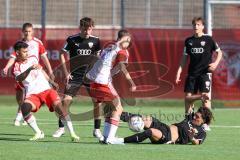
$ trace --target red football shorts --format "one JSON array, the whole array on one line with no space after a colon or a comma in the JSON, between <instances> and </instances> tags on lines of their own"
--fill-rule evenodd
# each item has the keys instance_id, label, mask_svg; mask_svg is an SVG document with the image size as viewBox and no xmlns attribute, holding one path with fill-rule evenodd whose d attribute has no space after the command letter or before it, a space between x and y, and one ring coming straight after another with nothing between
<instances>
[{"instance_id":1,"label":"red football shorts","mask_svg":"<svg viewBox=\"0 0 240 160\"><path fill-rule=\"evenodd\" d=\"M31 112L37 112L41 107L44 103L46 104L49 109L50 112L53 112L54 110L53 103L56 101L60 100L60 98L57 92L53 89L50 89L46 90L38 94L33 94L31 95L27 98L25 99L31 101L36 107L37 108L33 111Z\"/></svg>"},{"instance_id":2,"label":"red football shorts","mask_svg":"<svg viewBox=\"0 0 240 160\"><path fill-rule=\"evenodd\" d=\"M91 83L90 86L90 95L91 97L96 99L99 102L112 102L116 97L117 99L118 95L112 84L110 83L107 85L95 83Z\"/></svg>"}]
</instances>

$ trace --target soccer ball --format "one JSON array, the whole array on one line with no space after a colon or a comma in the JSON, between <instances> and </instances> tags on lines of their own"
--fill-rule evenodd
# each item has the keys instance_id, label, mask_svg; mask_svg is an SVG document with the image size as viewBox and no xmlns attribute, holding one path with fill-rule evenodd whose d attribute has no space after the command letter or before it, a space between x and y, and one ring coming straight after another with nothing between
<instances>
[{"instance_id":1,"label":"soccer ball","mask_svg":"<svg viewBox=\"0 0 240 160\"><path fill-rule=\"evenodd\" d=\"M129 127L129 129L133 131L134 132L139 132L143 131L144 127L144 123L142 117L138 116L135 116L131 117L131 118L128 123Z\"/></svg>"}]
</instances>

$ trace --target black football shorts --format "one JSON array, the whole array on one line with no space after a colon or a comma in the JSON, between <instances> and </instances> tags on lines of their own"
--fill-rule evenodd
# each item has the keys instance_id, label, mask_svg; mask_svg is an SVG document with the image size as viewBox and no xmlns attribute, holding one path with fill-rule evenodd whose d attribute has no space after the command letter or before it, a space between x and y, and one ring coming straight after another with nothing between
<instances>
[{"instance_id":1,"label":"black football shorts","mask_svg":"<svg viewBox=\"0 0 240 160\"><path fill-rule=\"evenodd\" d=\"M67 95L72 96L70 97L75 97L78 93L82 85L84 85L89 95L90 89L90 84L84 83L84 74L80 75L74 75L71 80L70 78L69 80L65 87L64 94Z\"/></svg>"},{"instance_id":2,"label":"black football shorts","mask_svg":"<svg viewBox=\"0 0 240 160\"><path fill-rule=\"evenodd\" d=\"M210 91L211 83L210 79L209 74L205 73L207 74L203 74L198 76L193 76L189 75L186 77L184 91L186 93L191 93L195 94L199 92L202 93L204 92L207 93Z\"/></svg>"},{"instance_id":3,"label":"black football shorts","mask_svg":"<svg viewBox=\"0 0 240 160\"><path fill-rule=\"evenodd\" d=\"M156 141L150 138L151 143L156 144L164 144L170 141L171 141L171 132L169 126L161 122L157 119L153 117L152 119L152 123L150 127L150 128L154 128L157 129L162 132L162 138L160 140Z\"/></svg>"}]
</instances>

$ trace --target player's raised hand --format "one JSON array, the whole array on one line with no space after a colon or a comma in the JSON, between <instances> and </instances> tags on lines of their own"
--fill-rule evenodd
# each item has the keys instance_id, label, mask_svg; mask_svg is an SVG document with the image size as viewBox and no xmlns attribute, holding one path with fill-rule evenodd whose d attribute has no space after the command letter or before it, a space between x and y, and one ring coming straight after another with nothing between
<instances>
[{"instance_id":1,"label":"player's raised hand","mask_svg":"<svg viewBox=\"0 0 240 160\"><path fill-rule=\"evenodd\" d=\"M216 63L213 63L209 64L209 66L208 71L212 72L215 71L216 67L217 69L217 64Z\"/></svg>"}]
</instances>

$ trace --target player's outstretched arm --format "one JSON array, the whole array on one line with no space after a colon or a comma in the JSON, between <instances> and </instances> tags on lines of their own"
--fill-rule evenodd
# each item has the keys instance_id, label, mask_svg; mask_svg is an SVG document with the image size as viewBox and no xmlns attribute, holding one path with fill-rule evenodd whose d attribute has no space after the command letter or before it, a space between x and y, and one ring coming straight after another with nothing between
<instances>
[{"instance_id":1,"label":"player's outstretched arm","mask_svg":"<svg viewBox=\"0 0 240 160\"><path fill-rule=\"evenodd\" d=\"M35 64L33 65L27 69L27 70L20 74L21 75L16 76L16 81L21 82L26 79L26 78L29 74L31 71L32 70L36 69L40 69L42 67L38 64Z\"/></svg>"},{"instance_id":2,"label":"player's outstretched arm","mask_svg":"<svg viewBox=\"0 0 240 160\"><path fill-rule=\"evenodd\" d=\"M132 87L131 86L131 91L135 91L136 90L136 86L129 73L126 68L126 67L124 63L119 63L120 67L120 69L124 74L126 78L130 83Z\"/></svg>"},{"instance_id":3,"label":"player's outstretched arm","mask_svg":"<svg viewBox=\"0 0 240 160\"><path fill-rule=\"evenodd\" d=\"M177 84L181 81L180 77L183 69L187 62L187 55L184 54L182 57L182 59L181 59L179 67L177 71L175 83Z\"/></svg>"},{"instance_id":4,"label":"player's outstretched arm","mask_svg":"<svg viewBox=\"0 0 240 160\"><path fill-rule=\"evenodd\" d=\"M15 58L11 57L8 61L6 65L3 70L3 74L6 75L7 75L9 68L14 64L15 60Z\"/></svg>"},{"instance_id":5,"label":"player's outstretched arm","mask_svg":"<svg viewBox=\"0 0 240 160\"><path fill-rule=\"evenodd\" d=\"M53 71L48 58L46 54L45 54L41 56L42 61L43 59L44 64L46 67L51 79L54 80L55 78L54 73L53 75Z\"/></svg>"},{"instance_id":6,"label":"player's outstretched arm","mask_svg":"<svg viewBox=\"0 0 240 160\"><path fill-rule=\"evenodd\" d=\"M207 100L209 100L209 98L207 94L201 94L203 95L197 94L199 95L188 95L185 97L186 101L193 103L194 101L199 100L203 101L203 102Z\"/></svg>"}]
</instances>

